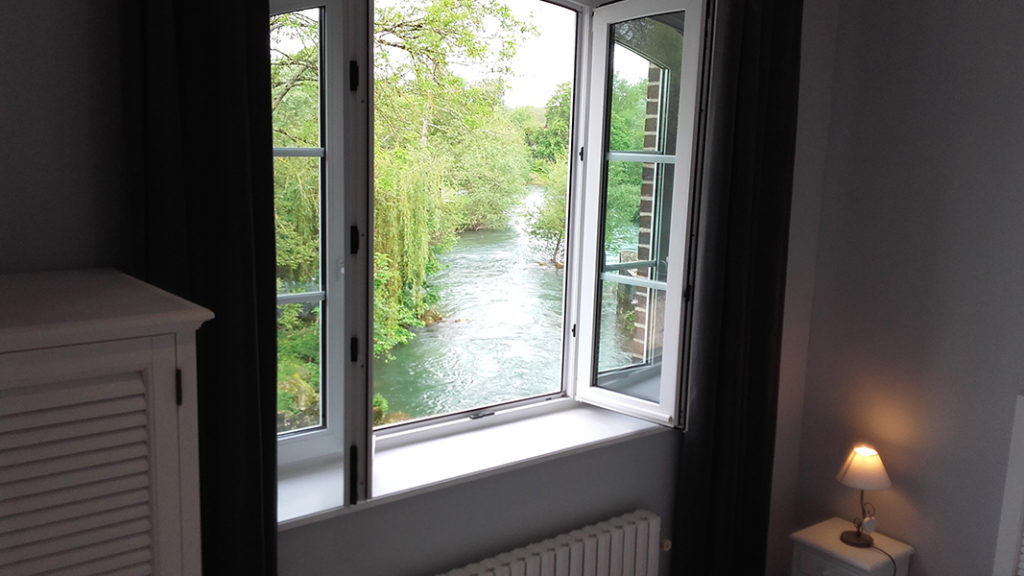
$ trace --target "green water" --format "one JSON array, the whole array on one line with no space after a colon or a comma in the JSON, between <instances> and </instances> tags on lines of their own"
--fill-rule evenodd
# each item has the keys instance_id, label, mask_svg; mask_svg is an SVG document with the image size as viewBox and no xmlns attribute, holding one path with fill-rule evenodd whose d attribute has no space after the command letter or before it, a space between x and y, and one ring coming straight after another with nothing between
<instances>
[{"instance_id":1,"label":"green water","mask_svg":"<svg viewBox=\"0 0 1024 576\"><path fill-rule=\"evenodd\" d=\"M454 248L441 256L442 270L430 279L439 291L442 321L414 330L415 338L393 350L394 360L374 362L374 391L384 395L392 412L402 412L414 418L444 414L560 390L564 270L550 264L550 251L528 236L522 218L517 218L508 230L487 230L464 233ZM621 349L628 350L631 333L607 336L622 339Z\"/></svg>"}]
</instances>

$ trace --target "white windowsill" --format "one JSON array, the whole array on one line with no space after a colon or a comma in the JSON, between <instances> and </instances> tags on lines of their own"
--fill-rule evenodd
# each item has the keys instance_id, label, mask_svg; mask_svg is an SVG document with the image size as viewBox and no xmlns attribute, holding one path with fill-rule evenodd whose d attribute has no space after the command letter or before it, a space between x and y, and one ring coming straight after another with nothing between
<instances>
[{"instance_id":1,"label":"white windowsill","mask_svg":"<svg viewBox=\"0 0 1024 576\"><path fill-rule=\"evenodd\" d=\"M382 436L377 440L373 464L373 500L355 506L343 507L344 475L342 460L330 460L278 471L278 525L281 530L306 524L411 494L417 494L455 481L496 473L513 465L519 465L666 429L656 424L596 407L565 400L526 411L527 416L495 417L493 421L458 422L439 425L430 429Z\"/></svg>"}]
</instances>

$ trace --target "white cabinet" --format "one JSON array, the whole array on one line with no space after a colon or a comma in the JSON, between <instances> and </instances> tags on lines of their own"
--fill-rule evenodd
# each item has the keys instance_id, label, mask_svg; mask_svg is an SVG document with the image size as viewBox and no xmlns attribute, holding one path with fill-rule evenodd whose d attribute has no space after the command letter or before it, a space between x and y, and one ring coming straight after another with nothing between
<instances>
[{"instance_id":1,"label":"white cabinet","mask_svg":"<svg viewBox=\"0 0 1024 576\"><path fill-rule=\"evenodd\" d=\"M853 523L839 518L832 518L791 534L794 545L792 576L908 576L910 558L914 551L911 546L878 533L873 533L874 547L868 548L853 547L840 540L840 534L844 531L855 529Z\"/></svg>"},{"instance_id":2,"label":"white cabinet","mask_svg":"<svg viewBox=\"0 0 1024 576\"><path fill-rule=\"evenodd\" d=\"M201 572L194 334L199 325L213 316L209 311L111 269L0 276L0 572L6 576L44 574L122 574L197 575Z\"/></svg>"}]
</instances>

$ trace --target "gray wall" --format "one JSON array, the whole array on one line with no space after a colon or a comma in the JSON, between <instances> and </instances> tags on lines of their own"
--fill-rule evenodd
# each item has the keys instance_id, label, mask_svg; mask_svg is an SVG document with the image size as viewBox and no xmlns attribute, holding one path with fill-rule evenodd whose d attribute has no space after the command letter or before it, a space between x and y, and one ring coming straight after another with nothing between
<instances>
[{"instance_id":1,"label":"gray wall","mask_svg":"<svg viewBox=\"0 0 1024 576\"><path fill-rule=\"evenodd\" d=\"M131 259L128 189L125 185L121 88L121 51L117 0L48 0L44 2L24 0L4 3L0 26L0 253L0 273L5 272L104 265L125 266Z\"/></svg>"},{"instance_id":2,"label":"gray wall","mask_svg":"<svg viewBox=\"0 0 1024 576\"><path fill-rule=\"evenodd\" d=\"M280 576L414 576L435 574L638 508L644 508L663 516L662 537L670 535L679 433L667 430L657 434L537 464L345 514L336 518L279 533ZM662 554L661 575L669 575L668 554Z\"/></svg>"},{"instance_id":3,"label":"gray wall","mask_svg":"<svg viewBox=\"0 0 1024 576\"><path fill-rule=\"evenodd\" d=\"M796 510L808 345L811 325L822 187L825 175L832 99L832 86L837 18L839 0L816 0L804 3L798 120L784 320L782 357L780 362L779 391L771 513L767 549L767 575L778 576L789 574L790 545L788 536L799 527Z\"/></svg>"},{"instance_id":4,"label":"gray wall","mask_svg":"<svg viewBox=\"0 0 1024 576\"><path fill-rule=\"evenodd\" d=\"M801 526L835 515L851 518L857 511L857 493L834 480L847 452L856 441L870 442L879 449L894 484L891 489L868 494L878 509L880 530L916 547L911 574L985 574L991 571L1015 398L1024 387L1024 141L1024 3L962 0L939 3L910 0L901 2L841 2L837 18L831 107L824 167L812 313L807 351L795 507L796 524ZM829 40L819 37L817 47L827 49Z\"/></svg>"}]
</instances>

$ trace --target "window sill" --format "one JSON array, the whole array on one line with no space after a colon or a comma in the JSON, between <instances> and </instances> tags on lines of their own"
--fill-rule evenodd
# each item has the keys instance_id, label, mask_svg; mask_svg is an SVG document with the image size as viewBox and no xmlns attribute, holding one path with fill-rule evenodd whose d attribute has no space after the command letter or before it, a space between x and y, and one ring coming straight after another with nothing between
<instances>
[{"instance_id":1,"label":"window sill","mask_svg":"<svg viewBox=\"0 0 1024 576\"><path fill-rule=\"evenodd\" d=\"M329 460L279 471L278 484L278 523L281 530L302 525L411 494L418 494L452 482L495 473L515 465L521 465L666 429L656 424L569 400L549 402L550 406L523 408L524 415L501 418L495 416L493 422L459 422L440 425L433 429L380 436L376 443L373 465L373 500L355 506L343 507L344 474L342 460Z\"/></svg>"}]
</instances>

